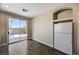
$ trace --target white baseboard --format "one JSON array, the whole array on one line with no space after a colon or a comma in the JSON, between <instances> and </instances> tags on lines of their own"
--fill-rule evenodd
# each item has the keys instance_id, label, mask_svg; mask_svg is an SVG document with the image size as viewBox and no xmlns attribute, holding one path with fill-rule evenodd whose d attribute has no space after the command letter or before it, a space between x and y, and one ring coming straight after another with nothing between
<instances>
[{"instance_id":1,"label":"white baseboard","mask_svg":"<svg viewBox=\"0 0 79 59\"><path fill-rule=\"evenodd\" d=\"M41 43L53 48L53 45L51 45L45 42L35 39L32 40L34 40Z\"/></svg>"}]
</instances>

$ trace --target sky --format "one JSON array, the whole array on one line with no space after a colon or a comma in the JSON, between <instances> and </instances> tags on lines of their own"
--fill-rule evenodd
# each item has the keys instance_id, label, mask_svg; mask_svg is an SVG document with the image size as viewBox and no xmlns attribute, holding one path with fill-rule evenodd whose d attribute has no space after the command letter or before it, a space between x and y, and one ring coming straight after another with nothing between
<instances>
[{"instance_id":1,"label":"sky","mask_svg":"<svg viewBox=\"0 0 79 59\"><path fill-rule=\"evenodd\" d=\"M10 18L9 21L9 27L12 28L21 28L25 26L26 26L26 21L25 20L21 20Z\"/></svg>"}]
</instances>

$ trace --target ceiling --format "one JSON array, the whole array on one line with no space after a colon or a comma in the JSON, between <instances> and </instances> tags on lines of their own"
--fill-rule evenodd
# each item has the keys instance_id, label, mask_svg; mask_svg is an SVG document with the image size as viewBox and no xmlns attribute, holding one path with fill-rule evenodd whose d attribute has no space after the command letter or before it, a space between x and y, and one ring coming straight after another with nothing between
<instances>
[{"instance_id":1,"label":"ceiling","mask_svg":"<svg viewBox=\"0 0 79 59\"><path fill-rule=\"evenodd\" d=\"M6 11L14 13L25 16L31 18L39 15L48 11L53 10L53 9L58 7L64 4L60 3L1 3L0 5L1 9ZM28 10L28 12L23 12L22 9L24 8Z\"/></svg>"}]
</instances>

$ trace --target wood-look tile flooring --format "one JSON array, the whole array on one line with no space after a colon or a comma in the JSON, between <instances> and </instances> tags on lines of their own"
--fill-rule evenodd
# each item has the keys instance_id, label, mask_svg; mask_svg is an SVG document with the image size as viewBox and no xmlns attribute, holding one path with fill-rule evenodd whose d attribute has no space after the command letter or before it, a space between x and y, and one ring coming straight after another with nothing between
<instances>
[{"instance_id":1,"label":"wood-look tile flooring","mask_svg":"<svg viewBox=\"0 0 79 59\"><path fill-rule=\"evenodd\" d=\"M7 54L12 55L65 55L65 54L58 51L50 47L45 45L33 40L25 40L23 41L11 44L8 46L0 47L0 54L3 55L9 55Z\"/></svg>"}]
</instances>

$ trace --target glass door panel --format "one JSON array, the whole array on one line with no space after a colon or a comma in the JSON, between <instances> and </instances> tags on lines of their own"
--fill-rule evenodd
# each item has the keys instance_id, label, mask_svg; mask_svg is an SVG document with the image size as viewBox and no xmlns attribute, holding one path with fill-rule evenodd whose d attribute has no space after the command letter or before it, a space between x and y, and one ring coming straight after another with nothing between
<instances>
[{"instance_id":1,"label":"glass door panel","mask_svg":"<svg viewBox=\"0 0 79 59\"><path fill-rule=\"evenodd\" d=\"M17 19L9 18L9 43L13 43L14 42L19 41L19 35L20 37L19 33L20 21Z\"/></svg>"},{"instance_id":2,"label":"glass door panel","mask_svg":"<svg viewBox=\"0 0 79 59\"><path fill-rule=\"evenodd\" d=\"M27 31L26 21L24 20L20 20L20 25L19 30L20 40L24 40L27 39L27 35L26 31Z\"/></svg>"},{"instance_id":3,"label":"glass door panel","mask_svg":"<svg viewBox=\"0 0 79 59\"><path fill-rule=\"evenodd\" d=\"M9 18L9 43L12 43L18 41L27 39L27 24L26 20L22 20L13 18Z\"/></svg>"}]
</instances>

